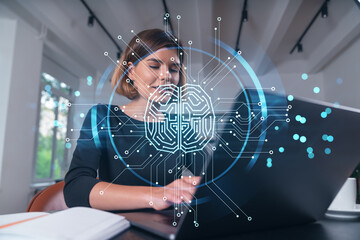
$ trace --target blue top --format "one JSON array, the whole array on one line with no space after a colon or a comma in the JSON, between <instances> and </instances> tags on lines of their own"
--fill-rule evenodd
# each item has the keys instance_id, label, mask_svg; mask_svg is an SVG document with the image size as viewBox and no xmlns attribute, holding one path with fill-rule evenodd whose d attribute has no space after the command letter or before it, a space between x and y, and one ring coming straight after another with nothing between
<instances>
[{"instance_id":1,"label":"blue top","mask_svg":"<svg viewBox=\"0 0 360 240\"><path fill-rule=\"evenodd\" d=\"M89 200L89 195L94 185L100 181L111 182L115 184L139 186L150 186L150 182L162 186L167 185L182 175L180 169L184 166L197 175L200 173L202 165L195 162L203 162L206 155L202 152L197 152L197 154L184 154L179 151L172 153L158 151L148 140L145 136L145 131L144 122L133 119L120 110L118 106L111 105L109 116L107 116L109 105L103 105L99 104L90 109L85 118L76 147L69 170L65 177L64 197L68 207L81 206L85 206L90 207ZM149 181L147 182L134 175L133 171L143 178ZM120 158L116 153L114 145L123 160L122 162ZM114 146L111 141L110 137L113 138ZM126 166L128 164L132 171Z\"/></svg>"}]
</instances>

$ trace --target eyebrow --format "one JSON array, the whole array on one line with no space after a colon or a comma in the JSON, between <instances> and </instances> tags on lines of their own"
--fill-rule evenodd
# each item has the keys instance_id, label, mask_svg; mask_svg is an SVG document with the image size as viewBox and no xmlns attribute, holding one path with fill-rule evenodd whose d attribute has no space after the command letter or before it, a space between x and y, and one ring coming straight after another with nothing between
<instances>
[{"instance_id":1,"label":"eyebrow","mask_svg":"<svg viewBox=\"0 0 360 240\"><path fill-rule=\"evenodd\" d=\"M148 59L147 61L152 61L160 63L164 63L162 61L154 58L150 58L152 59Z\"/></svg>"}]
</instances>

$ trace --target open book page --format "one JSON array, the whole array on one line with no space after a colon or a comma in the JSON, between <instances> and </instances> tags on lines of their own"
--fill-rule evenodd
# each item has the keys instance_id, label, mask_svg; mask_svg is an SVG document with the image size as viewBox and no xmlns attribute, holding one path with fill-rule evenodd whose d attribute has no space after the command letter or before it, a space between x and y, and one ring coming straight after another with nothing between
<instances>
[{"instance_id":1,"label":"open book page","mask_svg":"<svg viewBox=\"0 0 360 240\"><path fill-rule=\"evenodd\" d=\"M4 228L7 226L22 223L28 220L34 219L39 217L48 215L50 213L40 212L28 212L24 213L20 213L10 214L0 215L0 229Z\"/></svg>"},{"instance_id":2,"label":"open book page","mask_svg":"<svg viewBox=\"0 0 360 240\"><path fill-rule=\"evenodd\" d=\"M107 212L90 208L78 207L74 208L71 208L29 221L0 229L0 236L13 237L14 240L20 236L32 239L107 239L123 231L129 227L130 223L122 216Z\"/></svg>"}]
</instances>

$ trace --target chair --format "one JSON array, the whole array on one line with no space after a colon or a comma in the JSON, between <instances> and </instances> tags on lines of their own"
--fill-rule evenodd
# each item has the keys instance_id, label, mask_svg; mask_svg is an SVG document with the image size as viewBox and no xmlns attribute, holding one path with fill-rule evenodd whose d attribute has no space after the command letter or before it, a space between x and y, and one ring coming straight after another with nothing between
<instances>
[{"instance_id":1,"label":"chair","mask_svg":"<svg viewBox=\"0 0 360 240\"><path fill-rule=\"evenodd\" d=\"M66 204L64 199L63 190L65 184L63 180L42 190L35 195L32 199L28 206L26 211L29 212L45 212L63 210L68 208Z\"/></svg>"}]
</instances>

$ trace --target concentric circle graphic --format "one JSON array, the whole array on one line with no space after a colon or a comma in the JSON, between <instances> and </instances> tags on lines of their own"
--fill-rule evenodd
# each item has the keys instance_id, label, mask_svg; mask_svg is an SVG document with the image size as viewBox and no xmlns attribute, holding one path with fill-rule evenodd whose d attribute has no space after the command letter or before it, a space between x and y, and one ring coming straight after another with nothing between
<instances>
[{"instance_id":1,"label":"concentric circle graphic","mask_svg":"<svg viewBox=\"0 0 360 240\"><path fill-rule=\"evenodd\" d=\"M211 99L202 88L197 85L186 84L187 88L192 92L197 92L203 94L206 107L204 113L201 113L199 118L190 119L188 113L192 112L191 117L197 116L193 114L202 109L202 107L196 107L196 101L184 102L181 100L181 104L175 106L172 102L166 102L170 97L165 98L164 102L168 105L163 111L159 106L155 105L162 113L154 118L161 121L156 121L155 127L150 128L147 121L145 121L146 135L148 139L154 147L160 151L172 153L180 150L186 152L198 151L205 147L213 135L216 131L213 124L215 117L213 107L214 99ZM223 49L231 55L239 62L256 88L257 96L261 103L261 115L264 119L262 129L266 129L267 107L265 96L261 84L254 71L244 58L240 54L230 47L220 41L215 41L215 44ZM245 88L237 73L228 65L216 56L203 50L190 47L182 47L183 50L195 52L202 54L215 60L231 73L238 83L244 95L246 105L251 106L251 101ZM244 135L244 142L238 154L223 172L212 178L207 178L207 181L196 187L202 187L221 178L236 164L242 155L249 139L250 131L250 124L248 124L246 132ZM115 144L110 128L108 132L112 146L121 161L132 173L143 181L153 186L163 186L141 176L125 162ZM192 123L196 130L192 132L195 137L197 130L201 126L202 130L198 132L198 138L186 138L179 142L180 129ZM246 170L249 171L256 162L259 154L254 154L247 166ZM260 152L267 134L263 134L260 138L256 151ZM179 101L182 89L178 89L172 87L175 100ZM109 105L111 105L115 94L115 90L113 90L109 100ZM248 108L246 117L250 122L251 116L251 109ZM147 108L148 113L152 114L150 105L153 100L149 100ZM107 113L107 123L110 127L110 107ZM170 139L176 139L175 144L168 144ZM134 65L151 54L151 53L136 61ZM163 140L162 143L158 140L168 137L168 141ZM168 128L165 132L165 126L162 121L166 122ZM180 114L182 109L186 109L183 115ZM128 73L126 72L119 78L121 79ZM116 89L120 81L113 87ZM159 88L159 91L167 92L163 89ZM175 47L167 49L180 49ZM211 121L205 120L211 117ZM194 94L191 98L196 99ZM189 134L191 132L189 127Z\"/></svg>"}]
</instances>

